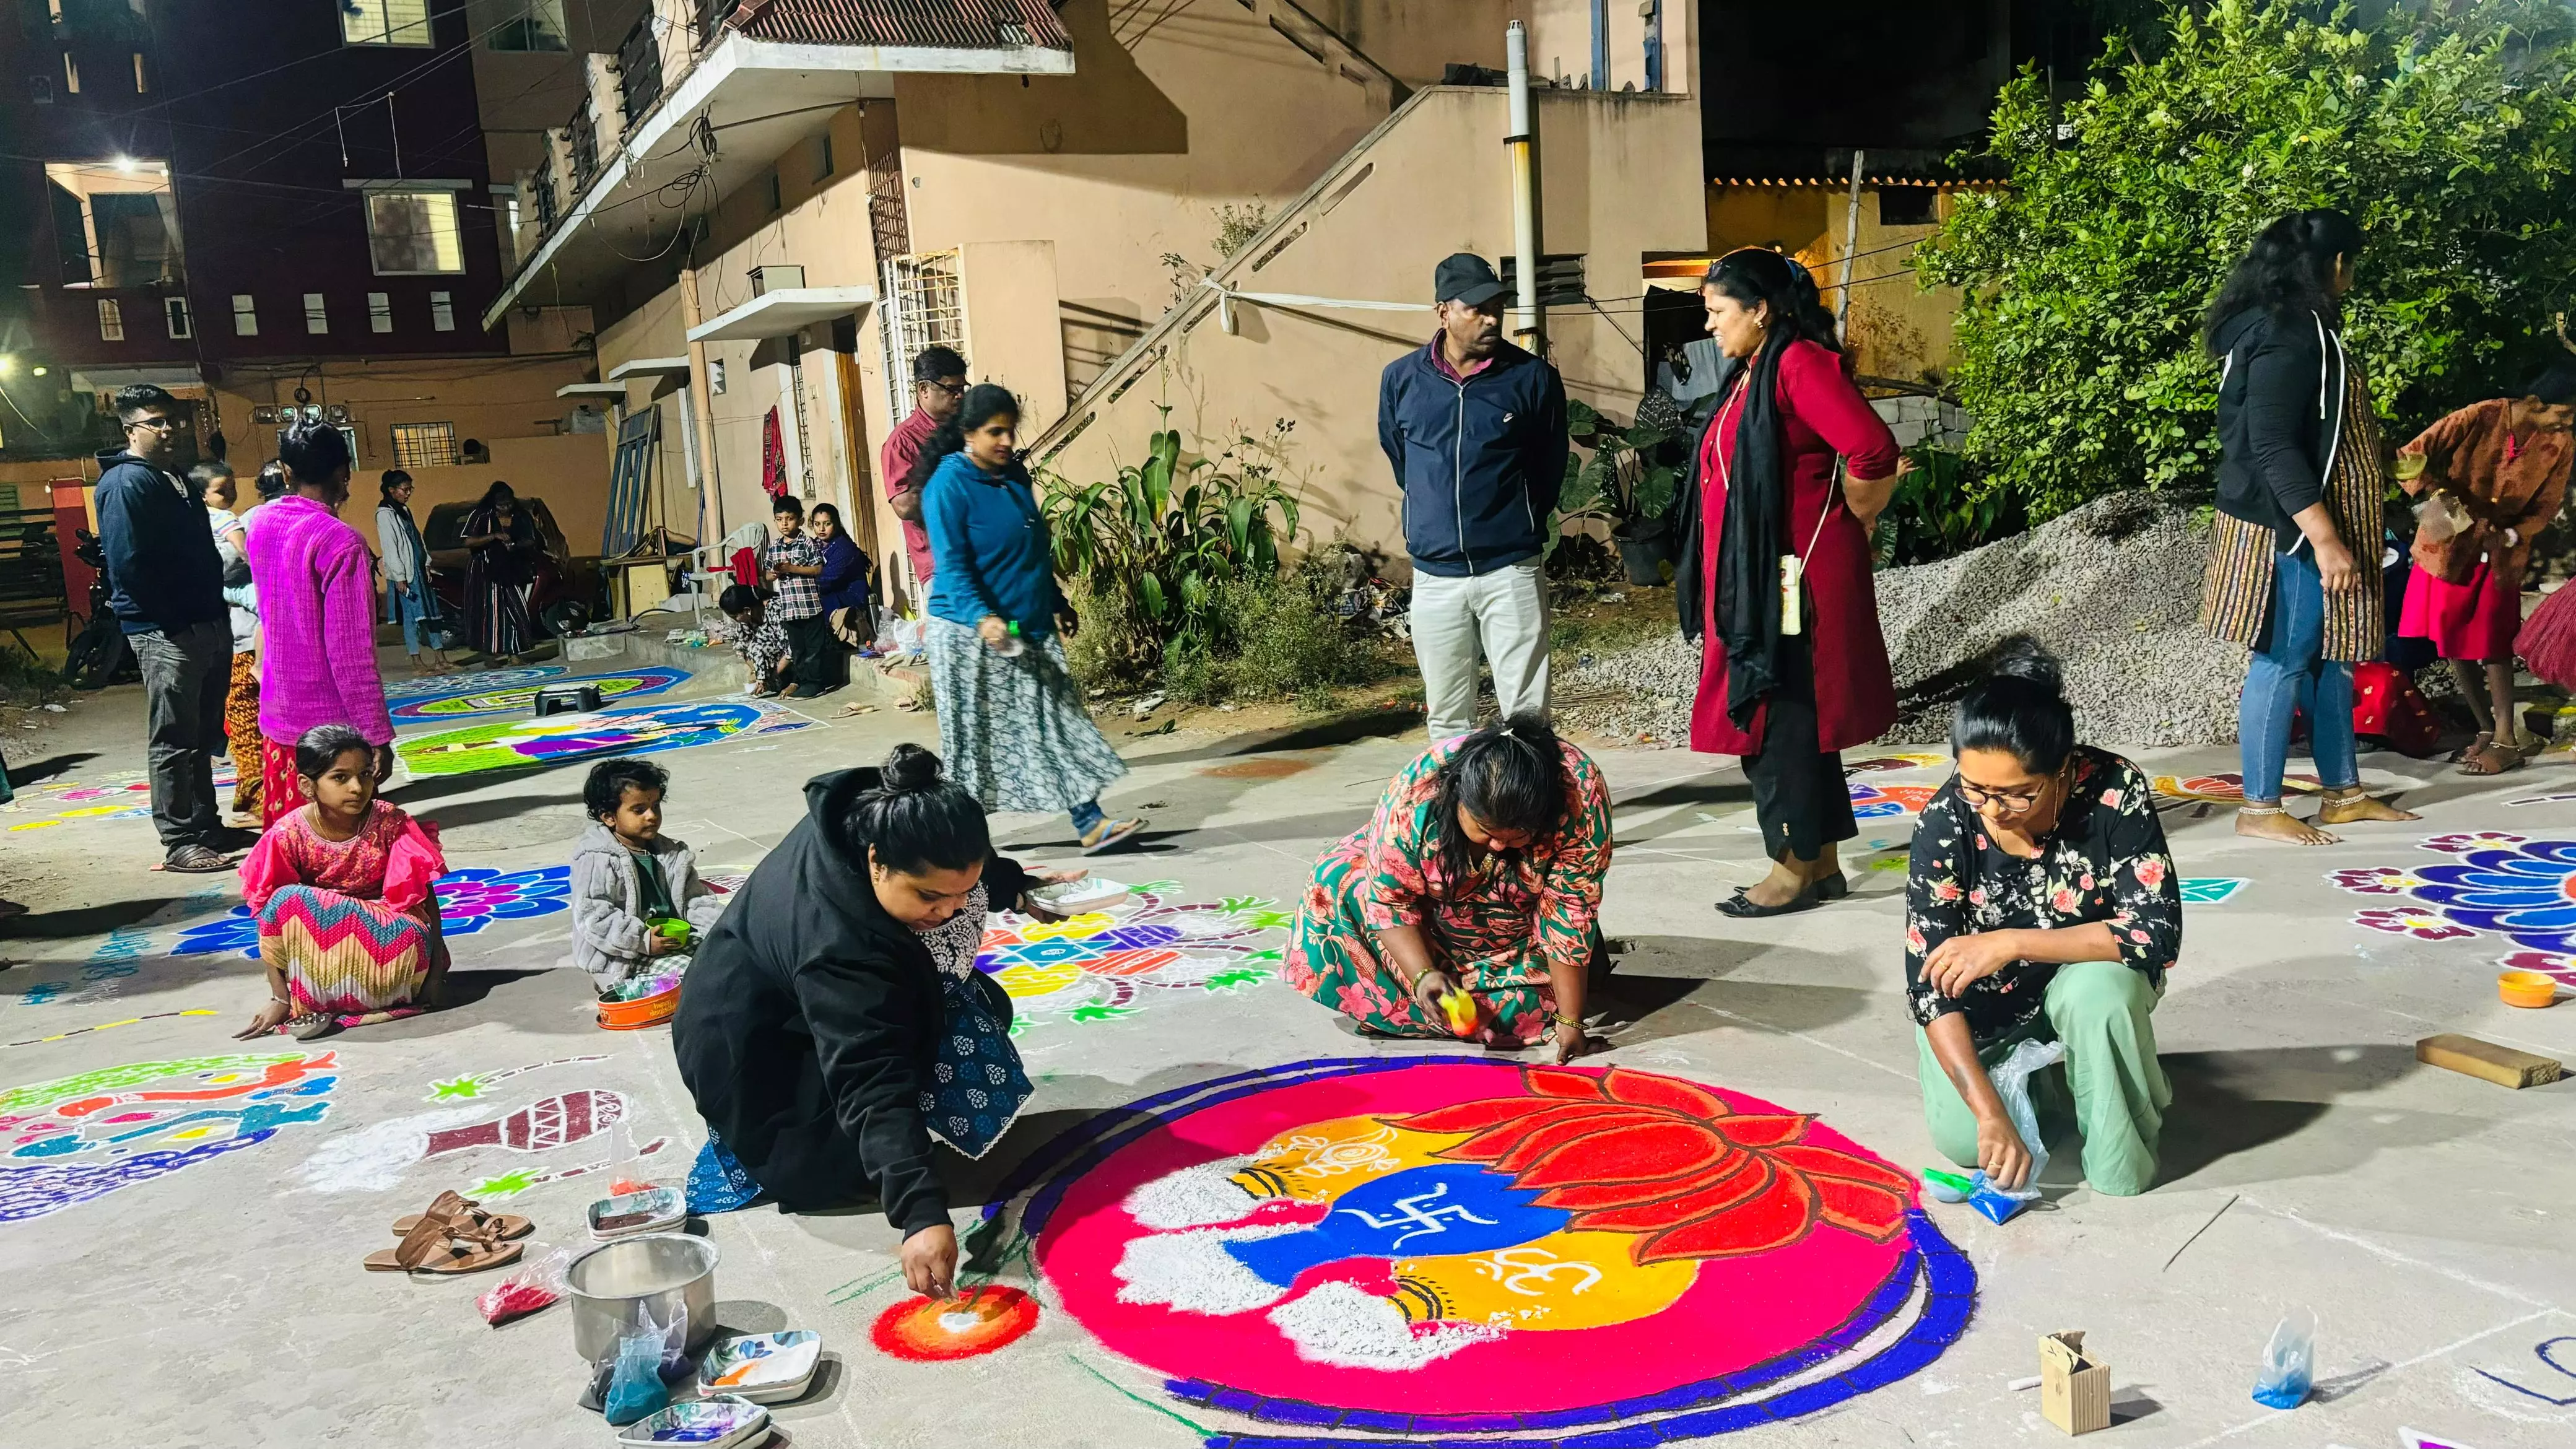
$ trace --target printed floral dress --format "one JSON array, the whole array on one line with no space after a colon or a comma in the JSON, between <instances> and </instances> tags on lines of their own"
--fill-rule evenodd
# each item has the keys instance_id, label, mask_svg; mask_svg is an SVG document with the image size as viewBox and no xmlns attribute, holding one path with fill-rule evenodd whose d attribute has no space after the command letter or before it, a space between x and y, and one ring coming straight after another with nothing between
<instances>
[{"instance_id":1,"label":"printed floral dress","mask_svg":"<svg viewBox=\"0 0 2576 1449\"><path fill-rule=\"evenodd\" d=\"M2079 746L2074 755L2074 781L2056 827L2035 859L2016 858L1993 843L1978 812L1957 795L1955 777L1928 802L1913 839L1907 891L1907 989L1910 1011L1920 1026L1952 1012L1965 1015L1973 1041L1981 1048L2024 1030L2040 1011L2057 964L2017 961L1971 984L1956 998L1943 995L1923 978L1923 965L1932 948L1951 937L2011 929L2052 929L2098 922L2110 924L2124 963L2158 986L2177 957L2181 938L2181 897L2149 782L2133 763L2106 751Z\"/></svg>"},{"instance_id":2,"label":"printed floral dress","mask_svg":"<svg viewBox=\"0 0 2576 1449\"><path fill-rule=\"evenodd\" d=\"M1535 1041L1546 1033L1554 1004L1549 965L1586 969L1592 958L1597 912L1612 851L1612 826L1605 782L1593 762L1576 746L1560 742L1570 784L1568 813L1555 834L1524 849L1489 857L1452 892L1440 876L1440 832L1457 824L1433 820L1437 770L1458 745L1456 739L1435 746L1400 773L1385 791L1368 824L1324 852L1303 900L1284 961L1288 981L1296 990L1384 1035L1449 1038L1448 1022L1408 993L1377 947L1376 934L1402 924L1422 928L1434 961L1458 977L1487 1010L1491 1040Z\"/></svg>"}]
</instances>

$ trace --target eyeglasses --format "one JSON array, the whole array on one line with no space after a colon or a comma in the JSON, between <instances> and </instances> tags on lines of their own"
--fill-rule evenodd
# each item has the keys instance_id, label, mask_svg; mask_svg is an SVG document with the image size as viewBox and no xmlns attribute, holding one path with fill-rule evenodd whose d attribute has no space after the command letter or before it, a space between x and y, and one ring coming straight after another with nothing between
<instances>
[{"instance_id":1,"label":"eyeglasses","mask_svg":"<svg viewBox=\"0 0 2576 1449\"><path fill-rule=\"evenodd\" d=\"M1983 809L1991 805L2000 816L2016 816L2030 811L2054 781L2045 781L2026 790L2009 792L1989 791L1968 782L1962 777L1954 777L1958 797L1974 808Z\"/></svg>"},{"instance_id":2,"label":"eyeglasses","mask_svg":"<svg viewBox=\"0 0 2576 1449\"><path fill-rule=\"evenodd\" d=\"M967 385L962 381L954 384L932 381L928 381L918 384L950 397L960 397L967 389Z\"/></svg>"},{"instance_id":3,"label":"eyeglasses","mask_svg":"<svg viewBox=\"0 0 2576 1449\"><path fill-rule=\"evenodd\" d=\"M129 431L136 429L149 429L166 434L174 430L178 425L176 420L166 417L152 417L133 420L125 425Z\"/></svg>"}]
</instances>

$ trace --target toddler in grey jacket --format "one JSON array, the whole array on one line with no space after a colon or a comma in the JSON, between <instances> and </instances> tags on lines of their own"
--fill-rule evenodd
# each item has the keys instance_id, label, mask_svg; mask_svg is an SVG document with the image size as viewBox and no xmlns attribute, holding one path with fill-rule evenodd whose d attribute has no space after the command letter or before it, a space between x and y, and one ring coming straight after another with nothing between
<instances>
[{"instance_id":1,"label":"toddler in grey jacket","mask_svg":"<svg viewBox=\"0 0 2576 1449\"><path fill-rule=\"evenodd\" d=\"M577 843L571 870L574 963L590 973L603 997L637 976L684 971L698 939L718 921L728 898L698 877L689 846L659 834L667 772L642 758L615 758L595 764L585 784L585 806L594 822ZM685 922L688 932L679 935L661 927L668 921Z\"/></svg>"}]
</instances>

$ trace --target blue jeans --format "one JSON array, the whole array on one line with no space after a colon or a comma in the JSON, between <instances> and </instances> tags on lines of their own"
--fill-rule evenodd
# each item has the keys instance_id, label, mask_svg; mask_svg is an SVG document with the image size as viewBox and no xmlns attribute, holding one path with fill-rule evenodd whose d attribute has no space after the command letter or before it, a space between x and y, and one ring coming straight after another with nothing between
<instances>
[{"instance_id":1,"label":"blue jeans","mask_svg":"<svg viewBox=\"0 0 2576 1449\"><path fill-rule=\"evenodd\" d=\"M407 652L416 658L421 652L420 626L423 621L435 616L414 591L425 587L417 582L410 584L390 583L388 590L389 611L394 621L400 623Z\"/></svg>"},{"instance_id":2,"label":"blue jeans","mask_svg":"<svg viewBox=\"0 0 2576 1449\"><path fill-rule=\"evenodd\" d=\"M2249 802L2278 803L2289 749L2294 709L2308 716L2311 751L2322 783L2331 790L2359 784L2353 721L2353 669L2351 663L2321 657L2325 599L2319 572L2310 551L2304 546L2294 553L2276 555L2273 596L2263 630L2254 648L2240 702L2239 726L2244 796Z\"/></svg>"}]
</instances>

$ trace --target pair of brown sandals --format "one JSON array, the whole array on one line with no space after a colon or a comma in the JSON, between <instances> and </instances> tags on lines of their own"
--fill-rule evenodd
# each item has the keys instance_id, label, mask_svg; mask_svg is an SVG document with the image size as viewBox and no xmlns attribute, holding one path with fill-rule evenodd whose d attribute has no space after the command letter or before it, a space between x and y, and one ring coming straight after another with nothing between
<instances>
[{"instance_id":1,"label":"pair of brown sandals","mask_svg":"<svg viewBox=\"0 0 2576 1449\"><path fill-rule=\"evenodd\" d=\"M363 1265L367 1271L419 1273L446 1276L473 1273L517 1262L524 1246L515 1241L531 1234L534 1222L521 1215L485 1212L478 1203L451 1190L442 1192L424 1212L396 1219L391 1230L402 1239L397 1247L368 1254Z\"/></svg>"}]
</instances>

